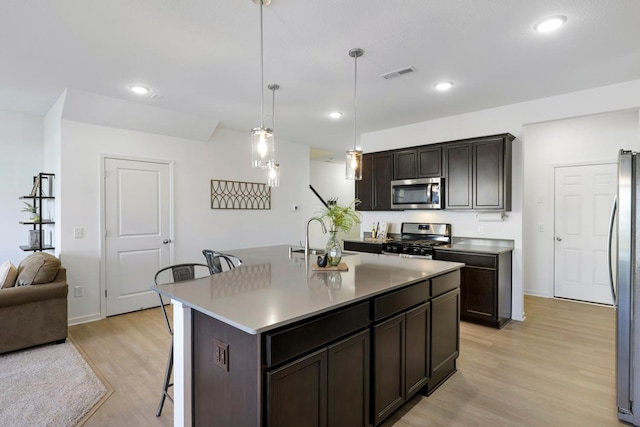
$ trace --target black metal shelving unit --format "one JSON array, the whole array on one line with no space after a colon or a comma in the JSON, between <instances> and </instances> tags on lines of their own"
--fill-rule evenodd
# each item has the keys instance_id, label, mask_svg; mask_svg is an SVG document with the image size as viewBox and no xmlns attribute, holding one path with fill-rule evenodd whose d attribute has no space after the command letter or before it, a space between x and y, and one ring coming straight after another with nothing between
<instances>
[{"instance_id":1,"label":"black metal shelving unit","mask_svg":"<svg viewBox=\"0 0 640 427\"><path fill-rule=\"evenodd\" d=\"M53 250L54 246L51 244L45 244L44 239L43 227L55 224L55 221L43 218L44 211L44 204L55 199L53 192L55 174L50 173L40 173L33 177L33 185L31 193L28 195L18 197L22 200L33 200L33 204L37 209L39 221L30 220L26 221L19 221L20 224L32 226L32 230L38 231L38 245L23 245L19 246L21 250L34 252L38 251Z\"/></svg>"}]
</instances>

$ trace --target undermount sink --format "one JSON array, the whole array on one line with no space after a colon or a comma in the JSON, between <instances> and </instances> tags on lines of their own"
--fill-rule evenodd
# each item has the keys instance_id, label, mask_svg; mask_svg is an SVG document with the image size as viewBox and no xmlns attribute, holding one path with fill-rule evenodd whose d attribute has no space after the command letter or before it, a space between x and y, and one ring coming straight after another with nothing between
<instances>
[{"instance_id":1,"label":"undermount sink","mask_svg":"<svg viewBox=\"0 0 640 427\"><path fill-rule=\"evenodd\" d=\"M321 255L325 253L325 250L323 249L310 249L309 252L310 255ZM291 252L294 253L303 253L305 252L304 248L300 248L294 249L292 247Z\"/></svg>"},{"instance_id":2,"label":"undermount sink","mask_svg":"<svg viewBox=\"0 0 640 427\"><path fill-rule=\"evenodd\" d=\"M310 255L324 255L326 251L323 249L310 249ZM304 248L289 248L291 249L291 253L299 253L303 254L304 252ZM354 254L356 253L343 251L342 254L343 258L345 256L356 255Z\"/></svg>"}]
</instances>

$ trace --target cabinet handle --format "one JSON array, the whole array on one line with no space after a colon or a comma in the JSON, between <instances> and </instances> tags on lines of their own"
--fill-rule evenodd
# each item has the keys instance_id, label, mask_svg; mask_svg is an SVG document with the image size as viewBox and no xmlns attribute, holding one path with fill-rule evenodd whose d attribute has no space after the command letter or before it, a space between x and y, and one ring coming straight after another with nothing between
<instances>
[{"instance_id":1,"label":"cabinet handle","mask_svg":"<svg viewBox=\"0 0 640 427\"><path fill-rule=\"evenodd\" d=\"M562 238L560 237L556 237L556 239L558 242L562 241Z\"/></svg>"},{"instance_id":2,"label":"cabinet handle","mask_svg":"<svg viewBox=\"0 0 640 427\"><path fill-rule=\"evenodd\" d=\"M171 243L171 239L164 239L162 243L165 244Z\"/></svg>"}]
</instances>

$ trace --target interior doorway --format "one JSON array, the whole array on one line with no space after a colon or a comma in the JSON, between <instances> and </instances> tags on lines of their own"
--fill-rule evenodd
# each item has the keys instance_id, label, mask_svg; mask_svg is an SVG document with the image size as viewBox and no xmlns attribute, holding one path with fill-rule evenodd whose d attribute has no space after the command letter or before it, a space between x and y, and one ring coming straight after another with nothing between
<instances>
[{"instance_id":1,"label":"interior doorway","mask_svg":"<svg viewBox=\"0 0 640 427\"><path fill-rule=\"evenodd\" d=\"M161 267L169 265L172 258L172 187L170 183L172 169L170 163L147 160L115 158L104 157L104 185L105 249L104 254L106 315L110 316L147 308L158 306L159 300L156 293L151 290L154 275Z\"/></svg>"},{"instance_id":2,"label":"interior doorway","mask_svg":"<svg viewBox=\"0 0 640 427\"><path fill-rule=\"evenodd\" d=\"M604 163L556 167L554 173L554 198L555 202L554 223L554 296L583 301L606 304L612 304L608 273L607 244L610 216L617 189L617 163Z\"/></svg>"}]
</instances>

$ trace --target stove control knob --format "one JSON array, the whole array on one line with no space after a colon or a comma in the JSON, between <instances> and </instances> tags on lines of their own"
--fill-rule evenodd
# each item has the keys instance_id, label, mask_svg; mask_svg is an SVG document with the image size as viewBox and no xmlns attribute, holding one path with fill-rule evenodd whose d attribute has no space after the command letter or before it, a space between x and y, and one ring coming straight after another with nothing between
<instances>
[{"instance_id":1,"label":"stove control knob","mask_svg":"<svg viewBox=\"0 0 640 427\"><path fill-rule=\"evenodd\" d=\"M420 255L426 255L426 251L425 249L421 249L420 251Z\"/></svg>"},{"instance_id":2,"label":"stove control knob","mask_svg":"<svg viewBox=\"0 0 640 427\"><path fill-rule=\"evenodd\" d=\"M402 252L406 254L407 253L409 253L409 248L405 247L402 249Z\"/></svg>"},{"instance_id":3,"label":"stove control knob","mask_svg":"<svg viewBox=\"0 0 640 427\"><path fill-rule=\"evenodd\" d=\"M414 248L413 251L414 254L418 254L420 253L420 249L418 248Z\"/></svg>"}]
</instances>

